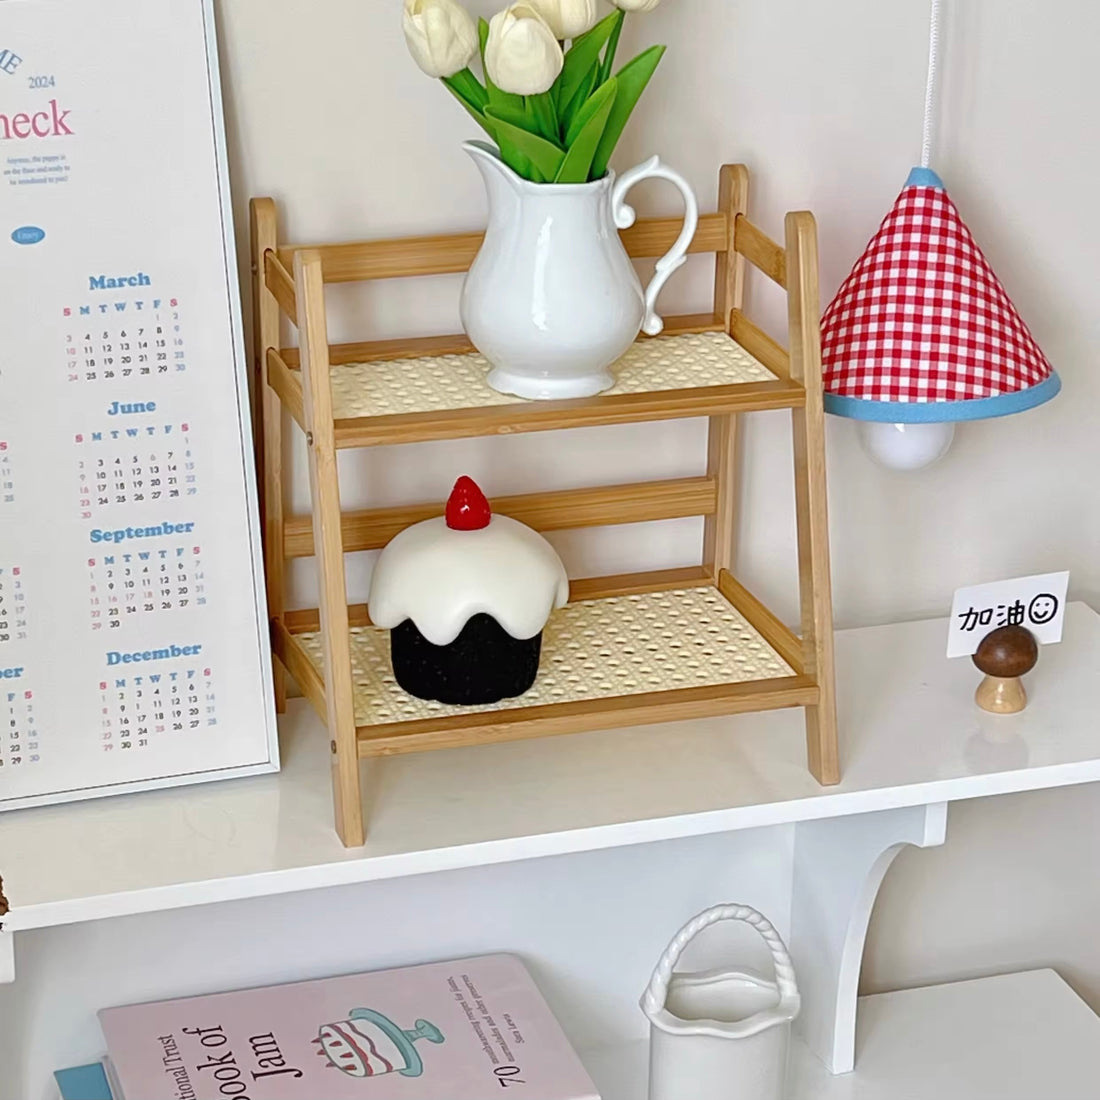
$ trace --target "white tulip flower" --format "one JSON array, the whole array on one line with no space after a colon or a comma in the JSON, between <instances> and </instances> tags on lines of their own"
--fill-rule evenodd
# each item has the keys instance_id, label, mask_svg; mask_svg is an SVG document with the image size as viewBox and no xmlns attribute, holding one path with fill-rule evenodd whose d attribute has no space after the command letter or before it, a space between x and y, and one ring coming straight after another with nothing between
<instances>
[{"instance_id":1,"label":"white tulip flower","mask_svg":"<svg viewBox=\"0 0 1100 1100\"><path fill-rule=\"evenodd\" d=\"M558 40L574 39L585 33L593 27L599 19L598 0L528 0L529 4L536 9L548 24Z\"/></svg>"},{"instance_id":2,"label":"white tulip flower","mask_svg":"<svg viewBox=\"0 0 1100 1100\"><path fill-rule=\"evenodd\" d=\"M615 6L626 12L639 12L644 13L652 11L657 7L661 0L612 0Z\"/></svg>"},{"instance_id":3,"label":"white tulip flower","mask_svg":"<svg viewBox=\"0 0 1100 1100\"><path fill-rule=\"evenodd\" d=\"M427 75L438 78L450 77L464 69L478 52L479 46L477 27L471 15L455 0L404 0L403 28L409 50L418 65Z\"/></svg>"},{"instance_id":4,"label":"white tulip flower","mask_svg":"<svg viewBox=\"0 0 1100 1100\"><path fill-rule=\"evenodd\" d=\"M519 1L492 17L485 53L485 66L489 78L501 90L518 95L536 95L548 92L563 69L564 58L557 36L532 3Z\"/></svg>"}]
</instances>

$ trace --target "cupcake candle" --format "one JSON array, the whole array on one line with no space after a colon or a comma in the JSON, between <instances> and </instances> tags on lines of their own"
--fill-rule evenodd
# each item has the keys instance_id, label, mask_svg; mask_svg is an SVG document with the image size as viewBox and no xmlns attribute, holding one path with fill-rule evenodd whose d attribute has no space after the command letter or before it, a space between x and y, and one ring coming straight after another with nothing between
<instances>
[{"instance_id":1,"label":"cupcake candle","mask_svg":"<svg viewBox=\"0 0 1100 1100\"><path fill-rule=\"evenodd\" d=\"M552 612L568 601L568 580L559 557L545 538L517 520L493 514L486 498L472 478L459 478L447 503L445 516L415 524L396 536L383 550L373 571L368 610L374 625L391 631L391 654L396 682L412 696L454 705L486 705L523 694L536 682L543 630Z\"/></svg>"}]
</instances>

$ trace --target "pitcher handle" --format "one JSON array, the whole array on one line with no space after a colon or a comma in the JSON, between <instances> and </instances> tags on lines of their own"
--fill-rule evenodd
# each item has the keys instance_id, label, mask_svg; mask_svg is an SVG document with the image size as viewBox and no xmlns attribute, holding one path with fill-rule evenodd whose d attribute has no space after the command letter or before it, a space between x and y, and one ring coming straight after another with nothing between
<instances>
[{"instance_id":1,"label":"pitcher handle","mask_svg":"<svg viewBox=\"0 0 1100 1100\"><path fill-rule=\"evenodd\" d=\"M655 274L645 291L645 317L641 328L647 335L656 336L663 330L664 322L655 310L657 298L671 275L685 263L689 247L695 235L698 224L698 205L693 189L684 177L655 157L624 173L615 184L612 194L612 212L616 226L621 230L630 228L636 222L636 211L625 202L626 193L637 183L646 178L658 178L670 181L681 191L685 202L685 213L683 229L671 250L657 262Z\"/></svg>"},{"instance_id":2,"label":"pitcher handle","mask_svg":"<svg viewBox=\"0 0 1100 1100\"><path fill-rule=\"evenodd\" d=\"M688 944L705 929L718 922L734 920L747 923L758 931L770 949L776 973L777 985L782 999L797 998L798 992L793 966L785 944L772 924L759 911L747 906L730 904L717 906L705 911L686 924L674 938L659 961L643 999L643 1010L651 1017L665 1007L669 986L675 967Z\"/></svg>"}]
</instances>

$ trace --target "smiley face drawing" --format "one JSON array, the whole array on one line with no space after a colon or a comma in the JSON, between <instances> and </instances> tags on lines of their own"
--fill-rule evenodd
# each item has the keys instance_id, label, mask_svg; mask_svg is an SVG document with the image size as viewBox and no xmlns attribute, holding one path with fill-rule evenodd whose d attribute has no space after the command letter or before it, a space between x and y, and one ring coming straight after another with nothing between
<instances>
[{"instance_id":1,"label":"smiley face drawing","mask_svg":"<svg viewBox=\"0 0 1100 1100\"><path fill-rule=\"evenodd\" d=\"M1059 602L1056 596L1048 593L1043 593L1036 596L1031 600L1028 611L1028 616L1031 622L1036 625L1044 625L1054 620L1059 608Z\"/></svg>"}]
</instances>

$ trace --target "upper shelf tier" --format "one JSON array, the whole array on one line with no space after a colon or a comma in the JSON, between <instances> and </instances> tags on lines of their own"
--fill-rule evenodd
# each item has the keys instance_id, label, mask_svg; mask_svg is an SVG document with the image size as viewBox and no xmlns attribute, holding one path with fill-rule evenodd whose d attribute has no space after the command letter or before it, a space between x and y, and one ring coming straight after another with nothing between
<instances>
[{"instance_id":1,"label":"upper shelf tier","mask_svg":"<svg viewBox=\"0 0 1100 1100\"><path fill-rule=\"evenodd\" d=\"M843 779L837 787L821 788L805 769L805 732L799 711L779 711L397 757L364 765L384 771L384 782L367 784L375 799L368 845L345 850L331 828L331 785L326 732L306 702L296 699L283 723L283 773L0 815L0 872L12 909L3 928L15 930L536 857L1100 780L1100 740L1096 735L1095 701L1100 695L1100 616L1081 603L1068 607L1064 643L1045 648L1027 684L1033 702L1023 714L1001 718L979 711L972 700L979 675L968 660L945 660L946 622L937 620L838 632L836 649Z\"/></svg>"},{"instance_id":2,"label":"upper shelf tier","mask_svg":"<svg viewBox=\"0 0 1100 1100\"><path fill-rule=\"evenodd\" d=\"M802 386L787 379L786 353L745 320L735 317L735 330L741 342L722 331L713 317L670 319L671 335L639 340L614 368L618 383L610 390L592 399L534 402L496 392L485 381L490 367L482 356L469 350L465 338L435 338L333 349L331 374L337 447L343 448L658 420L801 406L806 400ZM296 353L291 349L269 355L269 381L301 424L302 420L302 389Z\"/></svg>"}]
</instances>

